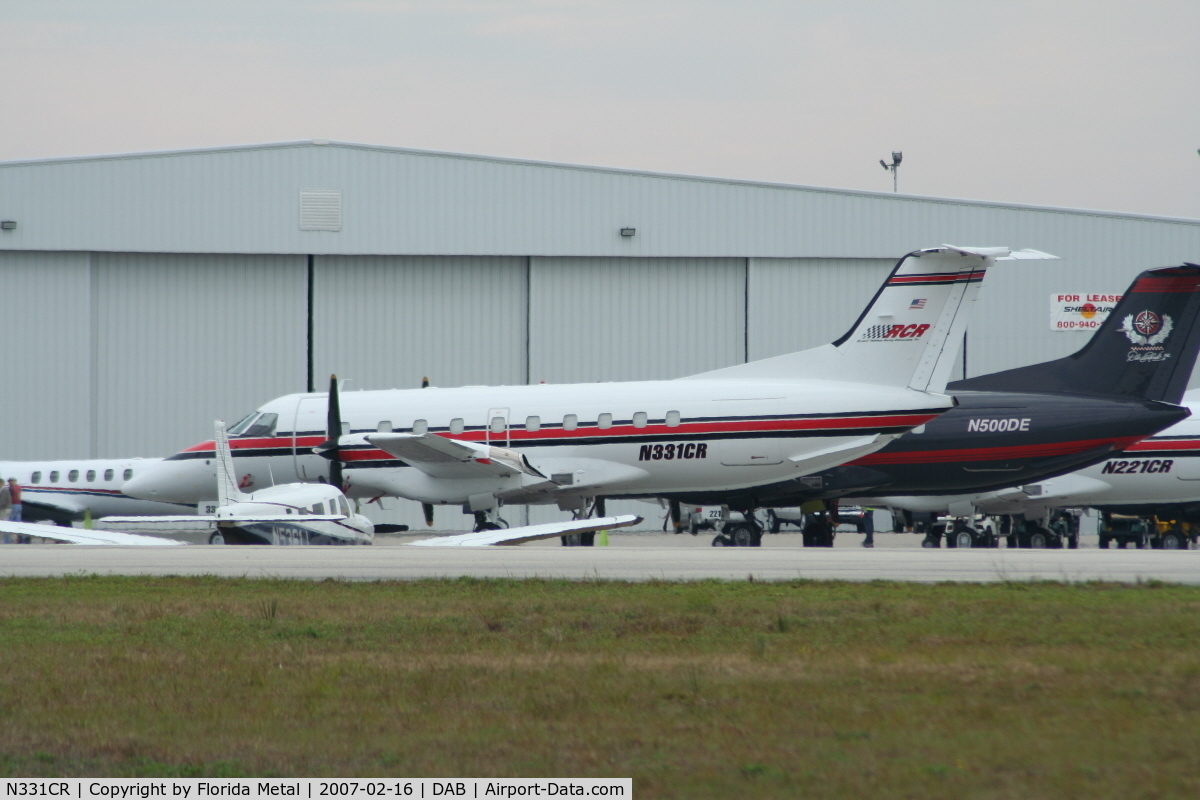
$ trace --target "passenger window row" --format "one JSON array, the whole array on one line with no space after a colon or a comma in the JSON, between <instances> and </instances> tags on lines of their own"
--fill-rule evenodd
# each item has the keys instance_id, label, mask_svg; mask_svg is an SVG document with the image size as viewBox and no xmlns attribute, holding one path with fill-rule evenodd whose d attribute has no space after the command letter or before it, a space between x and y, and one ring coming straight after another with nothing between
<instances>
[{"instance_id":1,"label":"passenger window row","mask_svg":"<svg viewBox=\"0 0 1200 800\"><path fill-rule=\"evenodd\" d=\"M76 468L67 472L67 482L73 483L78 482L80 473ZM30 484L41 484L43 475L41 471L34 471L30 479ZM60 471L52 470L48 473L49 483L58 483L60 479ZM114 469L106 469L103 474L103 481L108 482L114 480L115 474ZM87 470L84 482L95 482L97 474L95 470ZM123 471L123 481L130 480L134 474L133 469L128 468Z\"/></svg>"},{"instance_id":2,"label":"passenger window row","mask_svg":"<svg viewBox=\"0 0 1200 800\"><path fill-rule=\"evenodd\" d=\"M532 415L526 418L524 428L527 432L534 433L542 429L542 420L540 416ZM503 433L507 426L505 418L501 416L494 416L489 422L488 429L494 433ZM639 411L633 414L631 422L634 428L646 428L649 422L648 412ZM666 413L664 422L667 427L678 427L682 421L680 411L672 410ZM448 425L448 432L453 435L462 434L466 426L463 418L453 418ZM568 414L563 417L562 430L572 431L578 429L578 415ZM608 429L613 426L613 415L609 413L600 413L597 419L597 428ZM430 429L427 419L417 419L412 424L411 431L415 434L424 434ZM377 426L377 432L392 432L394 428L391 420L381 420Z\"/></svg>"}]
</instances>

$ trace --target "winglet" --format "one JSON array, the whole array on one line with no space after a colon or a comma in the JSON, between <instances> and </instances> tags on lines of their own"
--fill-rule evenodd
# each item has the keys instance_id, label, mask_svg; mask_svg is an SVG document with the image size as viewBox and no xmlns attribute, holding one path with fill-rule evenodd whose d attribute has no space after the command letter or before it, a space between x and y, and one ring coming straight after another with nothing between
<instances>
[{"instance_id":1,"label":"winglet","mask_svg":"<svg viewBox=\"0 0 1200 800\"><path fill-rule=\"evenodd\" d=\"M245 496L239 488L224 421L216 421L214 438L217 468L218 507L224 507L243 500Z\"/></svg>"}]
</instances>

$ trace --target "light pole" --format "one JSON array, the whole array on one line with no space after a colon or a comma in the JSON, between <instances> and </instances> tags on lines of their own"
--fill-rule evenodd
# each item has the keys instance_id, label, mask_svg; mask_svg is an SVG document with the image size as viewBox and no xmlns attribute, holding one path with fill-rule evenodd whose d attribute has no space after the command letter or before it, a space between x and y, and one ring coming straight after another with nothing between
<instances>
[{"instance_id":1,"label":"light pole","mask_svg":"<svg viewBox=\"0 0 1200 800\"><path fill-rule=\"evenodd\" d=\"M879 162L884 169L891 171L893 178L893 191L897 193L897 168L900 164L902 160L902 151L892 151L892 163L889 164L882 160Z\"/></svg>"}]
</instances>

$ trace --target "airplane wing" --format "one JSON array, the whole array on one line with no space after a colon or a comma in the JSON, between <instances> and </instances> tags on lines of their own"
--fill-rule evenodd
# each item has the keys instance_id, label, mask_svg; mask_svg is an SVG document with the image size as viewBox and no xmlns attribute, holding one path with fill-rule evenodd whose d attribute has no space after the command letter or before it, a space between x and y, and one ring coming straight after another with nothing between
<instances>
[{"instance_id":1,"label":"airplane wing","mask_svg":"<svg viewBox=\"0 0 1200 800\"><path fill-rule=\"evenodd\" d=\"M430 434L373 433L365 436L366 441L431 476L438 478L452 478L505 477L523 473L539 477L545 477L531 467L522 455L512 450Z\"/></svg>"},{"instance_id":2,"label":"airplane wing","mask_svg":"<svg viewBox=\"0 0 1200 800\"><path fill-rule=\"evenodd\" d=\"M161 546L185 545L185 542L118 531L69 528L58 526L0 521L0 533L13 534L36 537L74 544L95 545Z\"/></svg>"},{"instance_id":3,"label":"airplane wing","mask_svg":"<svg viewBox=\"0 0 1200 800\"><path fill-rule=\"evenodd\" d=\"M73 517L82 517L86 511L84 505L74 500L70 500L64 497L51 496L48 492L39 492L35 494L27 489L24 494L23 504L26 509L42 509L59 512Z\"/></svg>"},{"instance_id":4,"label":"airplane wing","mask_svg":"<svg viewBox=\"0 0 1200 800\"><path fill-rule=\"evenodd\" d=\"M575 533L584 533L630 526L640 523L644 518L634 515L622 515L618 516L561 522L491 531L486 531L420 540L408 543L413 546L444 547L471 547L501 545L516 545L535 540L555 537Z\"/></svg>"},{"instance_id":5,"label":"airplane wing","mask_svg":"<svg viewBox=\"0 0 1200 800\"><path fill-rule=\"evenodd\" d=\"M885 438L878 434L870 436L851 438L838 444L817 451L807 452L788 458L797 465L807 474L842 465L856 458L875 452L890 442L890 438Z\"/></svg>"}]
</instances>

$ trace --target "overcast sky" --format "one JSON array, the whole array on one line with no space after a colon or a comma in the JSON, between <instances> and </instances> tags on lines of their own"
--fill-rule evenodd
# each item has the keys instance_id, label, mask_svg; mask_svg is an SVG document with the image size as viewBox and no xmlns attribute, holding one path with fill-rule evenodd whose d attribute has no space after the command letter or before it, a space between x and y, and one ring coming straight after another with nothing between
<instances>
[{"instance_id":1,"label":"overcast sky","mask_svg":"<svg viewBox=\"0 0 1200 800\"><path fill-rule=\"evenodd\" d=\"M970 0L705 1L367 0L0 0L0 160L229 145L315 138L659 171L884 191L892 184L878 160L901 149L900 192L1200 218L1200 2L1193 0L974 2Z\"/></svg>"}]
</instances>

